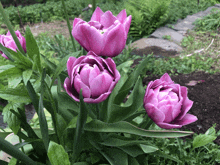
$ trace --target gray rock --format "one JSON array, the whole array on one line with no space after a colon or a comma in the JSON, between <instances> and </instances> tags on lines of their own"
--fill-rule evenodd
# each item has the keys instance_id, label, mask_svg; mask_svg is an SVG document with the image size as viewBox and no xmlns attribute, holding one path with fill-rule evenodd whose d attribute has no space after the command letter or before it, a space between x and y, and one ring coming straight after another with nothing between
<instances>
[{"instance_id":1,"label":"gray rock","mask_svg":"<svg viewBox=\"0 0 220 165\"><path fill-rule=\"evenodd\" d=\"M220 8L220 4L215 4L215 6Z\"/></svg>"},{"instance_id":2,"label":"gray rock","mask_svg":"<svg viewBox=\"0 0 220 165\"><path fill-rule=\"evenodd\" d=\"M143 38L141 39L136 41L131 44L132 47L136 48L133 54L137 54L141 55L140 53L147 55L148 54L154 53L154 55L171 56L180 53L182 51L182 47L173 42L168 41L168 40L153 38Z\"/></svg>"},{"instance_id":3,"label":"gray rock","mask_svg":"<svg viewBox=\"0 0 220 165\"><path fill-rule=\"evenodd\" d=\"M214 6L207 8L204 12L205 16L206 15L210 14L212 9L214 8L220 10L218 7L215 7Z\"/></svg>"},{"instance_id":4,"label":"gray rock","mask_svg":"<svg viewBox=\"0 0 220 165\"><path fill-rule=\"evenodd\" d=\"M180 43L183 38L183 35L172 29L165 27L162 27L158 28L155 32L150 35L151 38L158 38L163 39L163 36L167 35L171 36L171 40L176 41L174 42Z\"/></svg>"},{"instance_id":5,"label":"gray rock","mask_svg":"<svg viewBox=\"0 0 220 165\"><path fill-rule=\"evenodd\" d=\"M184 20L186 19L183 20L175 25L174 24L174 29L178 31L187 31L189 28L191 30L192 29L196 26L191 24L193 23L192 22L188 20Z\"/></svg>"}]
</instances>

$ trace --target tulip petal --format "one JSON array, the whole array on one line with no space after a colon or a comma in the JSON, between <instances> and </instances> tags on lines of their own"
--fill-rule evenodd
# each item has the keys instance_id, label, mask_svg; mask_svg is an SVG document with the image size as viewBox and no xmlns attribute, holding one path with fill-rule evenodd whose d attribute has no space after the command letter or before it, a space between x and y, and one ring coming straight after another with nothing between
<instances>
[{"instance_id":1,"label":"tulip petal","mask_svg":"<svg viewBox=\"0 0 220 165\"><path fill-rule=\"evenodd\" d=\"M79 94L81 89L82 89L82 94L84 98L90 98L91 94L91 92L88 86L85 85L81 80L79 75L77 75L74 80L74 87Z\"/></svg>"},{"instance_id":2,"label":"tulip petal","mask_svg":"<svg viewBox=\"0 0 220 165\"><path fill-rule=\"evenodd\" d=\"M177 119L178 120L182 120L183 118L190 109L192 107L193 103L193 101L189 100L187 96L187 88L185 87L181 87L181 92L183 99L182 103L182 107L181 112Z\"/></svg>"},{"instance_id":3,"label":"tulip petal","mask_svg":"<svg viewBox=\"0 0 220 165\"><path fill-rule=\"evenodd\" d=\"M88 23L83 23L85 24L80 24L75 28L73 29L73 33L72 33L74 37L86 51L90 51L90 50L94 52L95 54L100 55L103 49L104 44L103 41L103 34L101 34L101 32L94 27L89 25Z\"/></svg>"},{"instance_id":4,"label":"tulip petal","mask_svg":"<svg viewBox=\"0 0 220 165\"><path fill-rule=\"evenodd\" d=\"M160 128L167 129L180 128L183 126L181 125L173 124L165 123L159 122L161 123L156 123Z\"/></svg>"},{"instance_id":5,"label":"tulip petal","mask_svg":"<svg viewBox=\"0 0 220 165\"><path fill-rule=\"evenodd\" d=\"M166 73L160 78L160 80L167 82L167 86L169 84L174 84L174 83L170 77L168 73Z\"/></svg>"},{"instance_id":6,"label":"tulip petal","mask_svg":"<svg viewBox=\"0 0 220 165\"><path fill-rule=\"evenodd\" d=\"M75 18L73 22L73 28L79 23L85 23L85 21L83 21L83 20L79 18Z\"/></svg>"},{"instance_id":7,"label":"tulip petal","mask_svg":"<svg viewBox=\"0 0 220 165\"><path fill-rule=\"evenodd\" d=\"M160 107L159 110L164 113L165 117L164 121L162 122L168 123L174 120L173 115L172 117L173 105L164 105Z\"/></svg>"},{"instance_id":8,"label":"tulip petal","mask_svg":"<svg viewBox=\"0 0 220 165\"><path fill-rule=\"evenodd\" d=\"M75 57L69 57L68 61L67 62L67 71L70 78L71 76L71 75L74 65L73 65L76 59Z\"/></svg>"},{"instance_id":9,"label":"tulip petal","mask_svg":"<svg viewBox=\"0 0 220 165\"><path fill-rule=\"evenodd\" d=\"M127 14L125 9L123 10L117 15L117 19L123 24L125 19L127 18Z\"/></svg>"},{"instance_id":10,"label":"tulip petal","mask_svg":"<svg viewBox=\"0 0 220 165\"><path fill-rule=\"evenodd\" d=\"M99 75L91 81L90 86L92 98L96 98L100 96L102 94L108 92L110 86L113 80L111 76L110 75L106 73L103 73Z\"/></svg>"},{"instance_id":11,"label":"tulip petal","mask_svg":"<svg viewBox=\"0 0 220 165\"><path fill-rule=\"evenodd\" d=\"M195 116L190 114L186 114L182 119L183 120L179 120L173 122L176 124L181 125L187 125L194 122L198 120L199 119Z\"/></svg>"},{"instance_id":12,"label":"tulip petal","mask_svg":"<svg viewBox=\"0 0 220 165\"><path fill-rule=\"evenodd\" d=\"M89 79L89 86L91 86L91 83L93 80L94 79L99 75L100 75L101 72L100 71L98 67L97 66L97 65L92 66L95 68L91 69L88 79Z\"/></svg>"},{"instance_id":13,"label":"tulip petal","mask_svg":"<svg viewBox=\"0 0 220 165\"><path fill-rule=\"evenodd\" d=\"M105 44L102 52L101 55L105 56L112 57L116 56L121 53L124 48L126 43L125 32L125 31L122 24L117 24L115 27L110 30L108 28L108 31L104 33Z\"/></svg>"},{"instance_id":14,"label":"tulip petal","mask_svg":"<svg viewBox=\"0 0 220 165\"><path fill-rule=\"evenodd\" d=\"M132 18L131 14L130 16L129 16L125 19L123 24L126 34L128 34L131 22ZM127 37L126 36L126 38L127 38Z\"/></svg>"},{"instance_id":15,"label":"tulip petal","mask_svg":"<svg viewBox=\"0 0 220 165\"><path fill-rule=\"evenodd\" d=\"M112 13L111 11L108 11L104 13L101 17L100 22L104 27L105 29L110 27L110 26L114 24L114 23L117 19Z\"/></svg>"},{"instance_id":16,"label":"tulip petal","mask_svg":"<svg viewBox=\"0 0 220 165\"><path fill-rule=\"evenodd\" d=\"M90 72L93 68L88 65L90 64L85 65L81 70L80 73L80 78L83 83L87 86L89 86L89 78Z\"/></svg>"},{"instance_id":17,"label":"tulip petal","mask_svg":"<svg viewBox=\"0 0 220 165\"><path fill-rule=\"evenodd\" d=\"M165 118L165 117L164 113L157 109L153 104L148 103L144 105L146 111L148 115L155 123L159 122L163 122Z\"/></svg>"},{"instance_id":18,"label":"tulip petal","mask_svg":"<svg viewBox=\"0 0 220 165\"><path fill-rule=\"evenodd\" d=\"M91 18L91 21L96 21L100 22L101 18L101 16L105 13L98 7L97 7L93 14Z\"/></svg>"},{"instance_id":19,"label":"tulip petal","mask_svg":"<svg viewBox=\"0 0 220 165\"><path fill-rule=\"evenodd\" d=\"M96 99L90 98L84 98L84 102L89 103L98 103L103 101L107 99L107 98L111 93L112 92L107 92L103 94L102 94L97 98Z\"/></svg>"},{"instance_id":20,"label":"tulip petal","mask_svg":"<svg viewBox=\"0 0 220 165\"><path fill-rule=\"evenodd\" d=\"M79 95L74 89L74 87L73 89L69 78L66 78L64 82L64 88L69 96L73 98L75 101L79 102Z\"/></svg>"}]
</instances>

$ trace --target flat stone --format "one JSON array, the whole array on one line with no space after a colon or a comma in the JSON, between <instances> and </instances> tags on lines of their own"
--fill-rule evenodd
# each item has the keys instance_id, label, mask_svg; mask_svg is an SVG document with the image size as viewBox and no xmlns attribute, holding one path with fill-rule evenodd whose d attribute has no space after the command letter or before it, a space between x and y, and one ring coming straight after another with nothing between
<instances>
[{"instance_id":1,"label":"flat stone","mask_svg":"<svg viewBox=\"0 0 220 165\"><path fill-rule=\"evenodd\" d=\"M176 41L174 42L180 43L183 38L183 35L172 29L165 27L161 27L159 28L155 31L155 32L150 35L150 37L154 38L158 38L163 39L163 36L167 35L171 36L171 40Z\"/></svg>"},{"instance_id":2,"label":"flat stone","mask_svg":"<svg viewBox=\"0 0 220 165\"><path fill-rule=\"evenodd\" d=\"M182 22L178 23L175 25L174 24L174 29L178 31L187 31L188 29L192 30L195 26L196 25L192 25L192 22L186 21L183 20Z\"/></svg>"},{"instance_id":3,"label":"flat stone","mask_svg":"<svg viewBox=\"0 0 220 165\"><path fill-rule=\"evenodd\" d=\"M195 16L200 17L200 18L205 16L206 14L202 11L199 12L195 14L192 15Z\"/></svg>"},{"instance_id":4,"label":"flat stone","mask_svg":"<svg viewBox=\"0 0 220 165\"><path fill-rule=\"evenodd\" d=\"M204 11L203 11L205 15L206 15L210 14L212 9L214 8L220 10L218 7L215 7L213 6L208 8Z\"/></svg>"},{"instance_id":5,"label":"flat stone","mask_svg":"<svg viewBox=\"0 0 220 165\"><path fill-rule=\"evenodd\" d=\"M139 40L138 40L131 44L132 47L136 48L136 50L142 49L146 49L148 47L158 47L164 50L165 51L175 51L176 53L180 53L182 51L182 47L181 47L175 43L164 39L150 38L143 38Z\"/></svg>"},{"instance_id":6,"label":"flat stone","mask_svg":"<svg viewBox=\"0 0 220 165\"><path fill-rule=\"evenodd\" d=\"M220 8L220 4L215 4L215 6Z\"/></svg>"},{"instance_id":7,"label":"flat stone","mask_svg":"<svg viewBox=\"0 0 220 165\"><path fill-rule=\"evenodd\" d=\"M198 16L193 15L189 15L182 21L191 22L192 23L196 21L196 19L201 18Z\"/></svg>"}]
</instances>

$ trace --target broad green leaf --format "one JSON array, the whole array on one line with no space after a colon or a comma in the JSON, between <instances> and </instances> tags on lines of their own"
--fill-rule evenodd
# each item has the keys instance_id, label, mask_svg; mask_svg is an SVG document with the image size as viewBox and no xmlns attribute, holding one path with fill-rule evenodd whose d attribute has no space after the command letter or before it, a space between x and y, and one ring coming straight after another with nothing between
<instances>
[{"instance_id":1,"label":"broad green leaf","mask_svg":"<svg viewBox=\"0 0 220 165\"><path fill-rule=\"evenodd\" d=\"M17 158L16 160L13 156L10 160L9 165L16 165L17 161Z\"/></svg>"},{"instance_id":2,"label":"broad green leaf","mask_svg":"<svg viewBox=\"0 0 220 165\"><path fill-rule=\"evenodd\" d=\"M25 87L20 85L21 86L19 86L15 88L8 88L4 90L0 90L0 97L6 100L19 103L30 103L31 101L27 91Z\"/></svg>"},{"instance_id":3,"label":"broad green leaf","mask_svg":"<svg viewBox=\"0 0 220 165\"><path fill-rule=\"evenodd\" d=\"M3 138L3 139L11 133L13 132L0 132L0 137Z\"/></svg>"},{"instance_id":4,"label":"broad green leaf","mask_svg":"<svg viewBox=\"0 0 220 165\"><path fill-rule=\"evenodd\" d=\"M0 150L1 150L7 153L13 157L17 159L22 161L23 162L27 164L36 165L38 164L35 162L22 152L10 143L5 140L1 138L0 139Z\"/></svg>"},{"instance_id":5,"label":"broad green leaf","mask_svg":"<svg viewBox=\"0 0 220 165\"><path fill-rule=\"evenodd\" d=\"M145 152L143 153L149 153L154 152L158 150L158 148L153 146L148 145L140 144L141 149Z\"/></svg>"},{"instance_id":6,"label":"broad green leaf","mask_svg":"<svg viewBox=\"0 0 220 165\"><path fill-rule=\"evenodd\" d=\"M22 71L18 68L14 66L12 68L12 65L8 65L4 66L1 66L0 69L0 79L10 78L11 77L16 76L16 78L19 74L21 76L22 75Z\"/></svg>"},{"instance_id":7,"label":"broad green leaf","mask_svg":"<svg viewBox=\"0 0 220 165\"><path fill-rule=\"evenodd\" d=\"M34 55L35 55L39 56L40 54L38 46L35 39L34 40L33 34L32 34L30 29L28 25L26 28L25 34L26 40L26 47L28 56L33 60L34 60Z\"/></svg>"},{"instance_id":8,"label":"broad green leaf","mask_svg":"<svg viewBox=\"0 0 220 165\"><path fill-rule=\"evenodd\" d=\"M38 109L39 105L38 106L39 100L39 99L31 83L30 82L29 80L27 83L27 87L26 85L28 92L28 93L31 99L33 105L37 113L38 113Z\"/></svg>"},{"instance_id":9,"label":"broad green leaf","mask_svg":"<svg viewBox=\"0 0 220 165\"><path fill-rule=\"evenodd\" d=\"M74 141L73 151L74 159L76 159L78 155L81 151L81 148L82 144L81 137L84 132L84 127L86 123L87 117L87 113L88 109L87 111L85 104L83 100L82 92L82 88L80 91L80 111L78 117L76 126L76 130L75 134Z\"/></svg>"},{"instance_id":10,"label":"broad green leaf","mask_svg":"<svg viewBox=\"0 0 220 165\"><path fill-rule=\"evenodd\" d=\"M19 75L8 78L8 88L16 88L18 86L22 79L21 75L19 73Z\"/></svg>"},{"instance_id":11,"label":"broad green leaf","mask_svg":"<svg viewBox=\"0 0 220 165\"><path fill-rule=\"evenodd\" d=\"M64 138L62 137L64 132L67 127L67 124L63 117L61 115L57 114L57 127L59 128L57 128L59 139L61 140Z\"/></svg>"},{"instance_id":12,"label":"broad green leaf","mask_svg":"<svg viewBox=\"0 0 220 165\"><path fill-rule=\"evenodd\" d=\"M131 165L140 165L136 159L134 157L128 156L128 164Z\"/></svg>"},{"instance_id":13,"label":"broad green leaf","mask_svg":"<svg viewBox=\"0 0 220 165\"><path fill-rule=\"evenodd\" d=\"M193 139L193 149L203 146L213 141L218 137L214 135L201 134L197 136Z\"/></svg>"},{"instance_id":14,"label":"broad green leaf","mask_svg":"<svg viewBox=\"0 0 220 165\"><path fill-rule=\"evenodd\" d=\"M144 154L143 150L139 147L140 146L135 145L132 145L128 146L122 146L116 147L120 149L129 155L133 157L138 157L136 156Z\"/></svg>"},{"instance_id":15,"label":"broad green leaf","mask_svg":"<svg viewBox=\"0 0 220 165\"><path fill-rule=\"evenodd\" d=\"M132 75L129 75L129 77L125 83L124 83L122 87L118 93L118 94L115 99L115 104L120 104L124 99L128 93L131 89L138 78L140 74L145 67L149 60L148 59L147 57L146 59L141 62L135 70L135 71L130 74Z\"/></svg>"},{"instance_id":16,"label":"broad green leaf","mask_svg":"<svg viewBox=\"0 0 220 165\"><path fill-rule=\"evenodd\" d=\"M8 60L14 61L12 57L11 56L11 55L6 48L7 47L4 47L0 42L0 50L10 59Z\"/></svg>"},{"instance_id":17,"label":"broad green leaf","mask_svg":"<svg viewBox=\"0 0 220 165\"><path fill-rule=\"evenodd\" d=\"M90 165L86 162L76 162L78 163L74 163L73 165Z\"/></svg>"},{"instance_id":18,"label":"broad green leaf","mask_svg":"<svg viewBox=\"0 0 220 165\"><path fill-rule=\"evenodd\" d=\"M129 71L132 64L133 64L133 60L128 60L130 61L127 61L117 66L117 69L119 72L125 74L123 73L128 73L128 71Z\"/></svg>"},{"instance_id":19,"label":"broad green leaf","mask_svg":"<svg viewBox=\"0 0 220 165\"><path fill-rule=\"evenodd\" d=\"M60 145L52 141L51 140L49 145L48 152L48 156L50 161L52 165L70 165L70 163L68 155L65 151L63 147Z\"/></svg>"},{"instance_id":20,"label":"broad green leaf","mask_svg":"<svg viewBox=\"0 0 220 165\"><path fill-rule=\"evenodd\" d=\"M114 122L121 121L127 118L131 115L132 115L136 112L137 112L139 108L143 106L143 99L145 92L144 88L143 87L141 78L140 77L137 81L133 90L129 97L124 106L122 106L114 104L108 106L108 118L107 122L109 123L109 122L113 123Z\"/></svg>"},{"instance_id":21,"label":"broad green leaf","mask_svg":"<svg viewBox=\"0 0 220 165\"><path fill-rule=\"evenodd\" d=\"M15 114L13 114L10 110L12 109L17 112L18 112L18 108L20 107L21 109L22 104L11 102L10 102L4 107L3 112L3 118L4 122L8 124L9 128L11 128L14 133L17 134L17 133L20 128L21 121L20 123L20 121Z\"/></svg>"},{"instance_id":22,"label":"broad green leaf","mask_svg":"<svg viewBox=\"0 0 220 165\"><path fill-rule=\"evenodd\" d=\"M167 138L181 137L186 136L193 134L193 132L185 131L166 131L168 130L162 131L146 130L138 128L131 124L127 122L123 121L118 122L114 123L106 123L99 120L92 120L92 121L86 124L84 129L87 131L96 132L112 132L117 133L115 132L124 133L132 134L136 135L148 137Z\"/></svg>"},{"instance_id":23,"label":"broad green leaf","mask_svg":"<svg viewBox=\"0 0 220 165\"><path fill-rule=\"evenodd\" d=\"M46 72L44 68L44 71L42 73L41 88L41 93L39 101L38 112L38 114L40 126L42 137L42 138L44 142L45 149L48 150L49 140L48 126L46 118L44 111L43 99L45 90L45 83L44 78L45 80Z\"/></svg>"},{"instance_id":24,"label":"broad green leaf","mask_svg":"<svg viewBox=\"0 0 220 165\"><path fill-rule=\"evenodd\" d=\"M6 48L7 50L11 55L14 60L14 64L20 69L23 70L30 69L32 66L32 62L29 58L25 56L19 51L16 52L8 48Z\"/></svg>"},{"instance_id":25,"label":"broad green leaf","mask_svg":"<svg viewBox=\"0 0 220 165\"><path fill-rule=\"evenodd\" d=\"M25 86L26 84L27 86L27 83L31 76L33 72L31 69L30 69L23 71L22 76Z\"/></svg>"}]
</instances>

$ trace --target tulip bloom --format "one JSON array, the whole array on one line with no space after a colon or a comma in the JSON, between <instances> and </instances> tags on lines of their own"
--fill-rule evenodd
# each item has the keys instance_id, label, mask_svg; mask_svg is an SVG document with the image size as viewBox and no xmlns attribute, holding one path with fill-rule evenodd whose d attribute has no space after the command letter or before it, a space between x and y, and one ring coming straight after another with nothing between
<instances>
[{"instance_id":1,"label":"tulip bloom","mask_svg":"<svg viewBox=\"0 0 220 165\"><path fill-rule=\"evenodd\" d=\"M120 74L116 68L116 66L114 62L111 58L105 59L102 58L96 55L92 52L90 50L86 56L82 56L78 58L72 57L69 58L67 62L67 69L69 77L65 79L64 83L64 87L66 91L74 100L79 102L79 94L81 89L82 89L82 93L84 100L84 102L91 103L98 103L104 101L109 95L112 91L116 84L119 80L120 78Z\"/></svg>"},{"instance_id":2,"label":"tulip bloom","mask_svg":"<svg viewBox=\"0 0 220 165\"><path fill-rule=\"evenodd\" d=\"M14 51L16 51L18 49L15 42L14 41L12 36L8 30L8 33L5 35L0 35L0 42L3 46L8 48ZM19 41L21 45L25 52L26 52L26 41L25 39L18 30L14 32L16 33L14 34L16 34ZM7 59L9 58L4 54L4 53L0 51L0 54Z\"/></svg>"},{"instance_id":3,"label":"tulip bloom","mask_svg":"<svg viewBox=\"0 0 220 165\"><path fill-rule=\"evenodd\" d=\"M117 16L117 17L114 16L111 11L108 11L104 13L99 7L97 7L93 14L91 19L88 23L79 18L75 18L73 24L72 35L86 51L93 51L96 55L103 56L113 57L118 55L121 53L125 46L127 38L127 35L130 27L131 21L131 15L127 17L126 11L122 10Z\"/></svg>"},{"instance_id":4,"label":"tulip bloom","mask_svg":"<svg viewBox=\"0 0 220 165\"><path fill-rule=\"evenodd\" d=\"M160 127L165 129L180 128L184 125L186 125L196 121L197 117L193 115L187 113L193 105L193 101L189 100L187 96L187 88L178 84L174 84L170 77L166 72L161 78L150 82L147 87L144 99L144 107L149 117Z\"/></svg>"}]
</instances>

